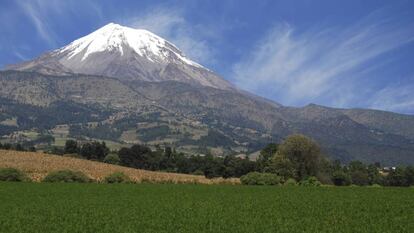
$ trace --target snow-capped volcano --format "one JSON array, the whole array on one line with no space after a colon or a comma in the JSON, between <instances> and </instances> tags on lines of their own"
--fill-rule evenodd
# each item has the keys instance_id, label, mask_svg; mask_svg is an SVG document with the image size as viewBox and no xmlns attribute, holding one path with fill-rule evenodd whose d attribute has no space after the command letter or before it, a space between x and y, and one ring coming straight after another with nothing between
<instances>
[{"instance_id":1,"label":"snow-capped volcano","mask_svg":"<svg viewBox=\"0 0 414 233\"><path fill-rule=\"evenodd\" d=\"M124 49L131 48L137 54L148 59L153 62L164 63L168 63L172 56L182 62L193 66L201 68L202 66L186 58L179 49L169 42L158 36L146 30L126 27L114 23L110 23L105 26L92 33L73 42L59 50L58 53L69 52L68 60L79 54L83 54L81 60L85 60L91 54L105 51L118 52L122 57L124 54Z\"/></svg>"},{"instance_id":2,"label":"snow-capped volcano","mask_svg":"<svg viewBox=\"0 0 414 233\"><path fill-rule=\"evenodd\" d=\"M113 23L109 23L101 28L63 47L41 56L35 60L20 64L8 67L9 69L20 70L28 70L51 74L81 73L85 74L106 76L118 78L124 80L163 81L167 81L171 80L213 87L221 89L231 89L232 85L201 65L187 58L176 46L164 39L146 30L130 28Z\"/></svg>"}]
</instances>

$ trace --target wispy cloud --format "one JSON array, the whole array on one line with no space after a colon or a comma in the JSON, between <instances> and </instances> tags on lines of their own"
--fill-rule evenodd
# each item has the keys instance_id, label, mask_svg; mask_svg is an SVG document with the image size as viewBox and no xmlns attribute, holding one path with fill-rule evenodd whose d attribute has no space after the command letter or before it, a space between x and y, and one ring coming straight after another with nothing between
<instances>
[{"instance_id":1,"label":"wispy cloud","mask_svg":"<svg viewBox=\"0 0 414 233\"><path fill-rule=\"evenodd\" d=\"M401 84L390 85L381 89L376 92L370 100L369 107L377 109L382 109L392 111L409 113L410 114L414 114L414 78L410 79L412 80L408 80Z\"/></svg>"},{"instance_id":2,"label":"wispy cloud","mask_svg":"<svg viewBox=\"0 0 414 233\"><path fill-rule=\"evenodd\" d=\"M393 19L383 17L381 11L376 11L352 26L342 27L317 26L307 30L299 30L293 26L286 23L276 25L256 46L253 51L239 62L233 66L234 80L240 87L277 100L285 104L294 105L302 105L307 103L314 102L341 107L348 107L365 98L376 98L375 93L378 89L373 86L375 77L365 77L366 72L375 66L375 59L387 53L414 41L414 35L413 24L393 21ZM387 94L392 95L393 91L382 88ZM368 100L365 105L378 106L374 104L370 105ZM414 101L414 94L410 98Z\"/></svg>"},{"instance_id":3,"label":"wispy cloud","mask_svg":"<svg viewBox=\"0 0 414 233\"><path fill-rule=\"evenodd\" d=\"M47 14L47 6L54 6L50 2L46 3L46 1L34 0L32 1L19 1L17 2L23 11L26 16L28 17L35 28L39 36L46 42L51 46L55 46L57 41L57 37L56 36L51 29L48 20L46 16Z\"/></svg>"},{"instance_id":4,"label":"wispy cloud","mask_svg":"<svg viewBox=\"0 0 414 233\"><path fill-rule=\"evenodd\" d=\"M63 25L66 27L70 26L72 20L81 15L91 15L95 21L99 21L103 19L103 13L100 5L96 1L90 0L75 1L73 0L31 0L29 1L16 1L16 2L24 16L26 16L29 21L33 26L38 35L49 47L53 48L60 44L61 39L56 32L57 27Z\"/></svg>"},{"instance_id":5,"label":"wispy cloud","mask_svg":"<svg viewBox=\"0 0 414 233\"><path fill-rule=\"evenodd\" d=\"M205 27L199 27L187 21L182 10L172 7L158 6L142 12L137 16L122 20L130 27L146 29L160 35L174 44L179 48L190 58L205 65L211 64L214 62L215 52L214 48L210 47L208 42L206 41L206 37L217 34L211 31L212 29Z\"/></svg>"}]
</instances>

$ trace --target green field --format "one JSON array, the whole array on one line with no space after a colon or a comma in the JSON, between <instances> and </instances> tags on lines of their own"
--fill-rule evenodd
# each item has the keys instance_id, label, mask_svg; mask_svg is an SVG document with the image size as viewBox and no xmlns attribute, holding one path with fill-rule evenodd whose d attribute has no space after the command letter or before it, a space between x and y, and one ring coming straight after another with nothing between
<instances>
[{"instance_id":1,"label":"green field","mask_svg":"<svg viewBox=\"0 0 414 233\"><path fill-rule=\"evenodd\" d=\"M212 186L202 185L142 185L68 184L21 183L0 183L0 231L7 232L158 232L306 232L414 232L414 188L405 188L321 187L317 188L295 187Z\"/></svg>"}]
</instances>

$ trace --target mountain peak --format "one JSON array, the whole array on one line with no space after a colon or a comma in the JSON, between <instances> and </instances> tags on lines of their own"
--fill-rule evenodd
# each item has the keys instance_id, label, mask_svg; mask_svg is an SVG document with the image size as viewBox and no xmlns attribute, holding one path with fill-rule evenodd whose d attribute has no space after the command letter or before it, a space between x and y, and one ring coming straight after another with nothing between
<instances>
[{"instance_id":1,"label":"mountain peak","mask_svg":"<svg viewBox=\"0 0 414 233\"><path fill-rule=\"evenodd\" d=\"M147 30L143 29L136 29L124 26L114 23L109 23L88 35L76 40L68 45L58 50L57 54L68 52L68 59L72 59L77 55L82 54L81 61L85 60L92 54L99 52L116 52L123 57L126 49L134 52L138 55L147 58L150 62L165 63L171 61L170 56L176 57L176 61L182 62L195 67L201 68L202 66L197 63L192 61L185 56L176 46L162 38Z\"/></svg>"},{"instance_id":2,"label":"mountain peak","mask_svg":"<svg viewBox=\"0 0 414 233\"><path fill-rule=\"evenodd\" d=\"M233 89L232 85L214 73L188 58L174 45L170 42L145 29L137 29L120 25L115 23L109 23L93 32L72 42L66 46L45 54L34 60L7 67L10 69L17 70L34 71L48 74L59 75L64 75L74 73L105 76L117 78L121 80L161 82L164 81L175 81L216 88L219 89Z\"/></svg>"}]
</instances>

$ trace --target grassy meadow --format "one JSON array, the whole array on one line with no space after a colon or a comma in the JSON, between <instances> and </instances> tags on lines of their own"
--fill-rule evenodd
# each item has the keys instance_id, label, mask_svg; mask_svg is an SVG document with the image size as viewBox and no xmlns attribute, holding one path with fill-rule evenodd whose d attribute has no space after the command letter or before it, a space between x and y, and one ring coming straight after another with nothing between
<instances>
[{"instance_id":1,"label":"grassy meadow","mask_svg":"<svg viewBox=\"0 0 414 233\"><path fill-rule=\"evenodd\" d=\"M114 185L100 184L90 184L8 183L2 182L0 186L0 231L9 233L18 232L215 232L329 232L414 232L414 188L321 187L314 188L300 187L280 187L213 185L187 185L125 184Z\"/></svg>"}]
</instances>

